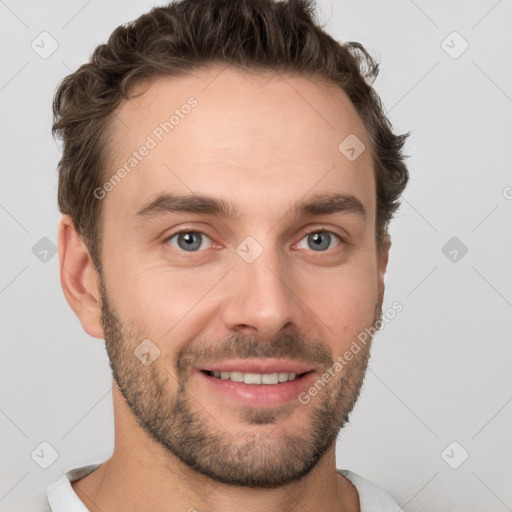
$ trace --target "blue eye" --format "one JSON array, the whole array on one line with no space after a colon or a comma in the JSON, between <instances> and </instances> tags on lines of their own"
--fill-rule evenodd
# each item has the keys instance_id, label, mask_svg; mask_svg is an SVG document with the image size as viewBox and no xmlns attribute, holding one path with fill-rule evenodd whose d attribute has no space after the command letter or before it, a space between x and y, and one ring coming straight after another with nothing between
<instances>
[{"instance_id":1,"label":"blue eye","mask_svg":"<svg viewBox=\"0 0 512 512\"><path fill-rule=\"evenodd\" d=\"M322 251L329 249L333 238L338 239L339 243L343 242L342 241L339 236L331 232L321 230L317 230L309 233L300 241L305 240L309 247L301 247L298 245L299 248L304 249L310 249L317 252Z\"/></svg>"},{"instance_id":2,"label":"blue eye","mask_svg":"<svg viewBox=\"0 0 512 512\"><path fill-rule=\"evenodd\" d=\"M211 248L212 240L204 233L197 231L187 231L183 230L168 237L165 241L177 249L187 252L197 252L208 248L208 240ZM332 244L337 238L338 242L337 246L343 242L340 237L334 233L324 230L316 230L307 234L296 246L300 249L308 249L317 252L324 252L329 249L333 249ZM307 246L301 245L305 242Z\"/></svg>"},{"instance_id":3,"label":"blue eye","mask_svg":"<svg viewBox=\"0 0 512 512\"><path fill-rule=\"evenodd\" d=\"M189 252L195 252L200 249L203 244L204 239L211 240L208 236L203 233L195 231L181 231L173 235L166 239L166 242L168 242L175 247L182 250ZM177 245L172 241L176 241Z\"/></svg>"}]
</instances>

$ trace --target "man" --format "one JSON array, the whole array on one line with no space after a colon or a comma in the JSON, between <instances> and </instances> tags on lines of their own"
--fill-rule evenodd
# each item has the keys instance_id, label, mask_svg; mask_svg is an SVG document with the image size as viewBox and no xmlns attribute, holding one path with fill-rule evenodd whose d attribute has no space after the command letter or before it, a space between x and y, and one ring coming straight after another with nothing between
<instances>
[{"instance_id":1,"label":"man","mask_svg":"<svg viewBox=\"0 0 512 512\"><path fill-rule=\"evenodd\" d=\"M339 44L316 25L312 5L300 0L276 3L271 0L185 0L155 9L113 32L107 44L97 47L90 61L62 82L54 99L55 133L63 137L63 155L59 167L59 205L63 215L58 234L63 293L88 335L105 340L114 380L115 447L110 459L72 470L47 489L51 510L129 511L395 511L399 507L389 494L350 470L336 470L335 442L358 397L368 360L371 340L361 336L380 322L390 239L386 229L409 177L401 151L407 135L394 135L374 91L364 78L374 78L378 67L359 43Z\"/></svg>"}]
</instances>

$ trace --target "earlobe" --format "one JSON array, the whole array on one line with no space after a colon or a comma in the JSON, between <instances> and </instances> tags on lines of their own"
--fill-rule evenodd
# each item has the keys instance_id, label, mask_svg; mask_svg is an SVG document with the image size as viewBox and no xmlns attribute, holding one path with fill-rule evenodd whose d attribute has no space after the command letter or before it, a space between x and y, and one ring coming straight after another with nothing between
<instances>
[{"instance_id":1,"label":"earlobe","mask_svg":"<svg viewBox=\"0 0 512 512\"><path fill-rule=\"evenodd\" d=\"M61 285L68 304L78 317L84 330L92 337L103 339L104 335L101 320L101 311L99 287L99 277L95 269L86 246L76 229L71 217L64 214L59 224L58 243Z\"/></svg>"}]
</instances>

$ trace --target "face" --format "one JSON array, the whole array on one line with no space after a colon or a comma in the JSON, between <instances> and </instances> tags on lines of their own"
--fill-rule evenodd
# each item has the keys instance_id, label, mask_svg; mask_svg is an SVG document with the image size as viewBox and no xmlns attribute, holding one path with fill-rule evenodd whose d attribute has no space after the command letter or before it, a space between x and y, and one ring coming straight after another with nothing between
<instances>
[{"instance_id":1,"label":"face","mask_svg":"<svg viewBox=\"0 0 512 512\"><path fill-rule=\"evenodd\" d=\"M300 478L312 470L333 445L358 396L366 368L370 343L365 344L341 369L334 364L360 334L380 317L385 265L375 246L375 187L369 142L364 126L343 90L295 76L252 74L214 67L179 78L159 78L144 87L142 94L119 107L110 132L114 160L109 176L128 163L120 179L103 188L104 241L100 287L104 336L114 378L132 413L116 420L132 423L193 470L220 482L252 487L275 487ZM337 147L350 135L355 135L367 148L355 160L347 158ZM299 398L316 386L317 392L308 401ZM320 386L324 373L330 372L331 378Z\"/></svg>"}]
</instances>

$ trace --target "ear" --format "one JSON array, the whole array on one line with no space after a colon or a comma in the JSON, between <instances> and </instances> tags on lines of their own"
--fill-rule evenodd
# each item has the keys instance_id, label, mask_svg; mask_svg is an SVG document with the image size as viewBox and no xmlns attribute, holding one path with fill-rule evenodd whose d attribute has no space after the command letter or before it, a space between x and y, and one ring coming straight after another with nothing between
<instances>
[{"instance_id":1,"label":"ear","mask_svg":"<svg viewBox=\"0 0 512 512\"><path fill-rule=\"evenodd\" d=\"M389 258L389 250L391 246L391 241L389 233L384 233L382 241L382 249L378 253L378 298L379 304L382 304L383 298L384 298L385 284L384 280Z\"/></svg>"},{"instance_id":2,"label":"ear","mask_svg":"<svg viewBox=\"0 0 512 512\"><path fill-rule=\"evenodd\" d=\"M84 330L91 336L100 339L104 339L103 327L101 321L101 311L99 287L99 277L93 264L86 246L79 234L70 216L64 214L59 224L58 247L60 267L60 275L61 285L66 299L71 308L78 317Z\"/></svg>"}]
</instances>

